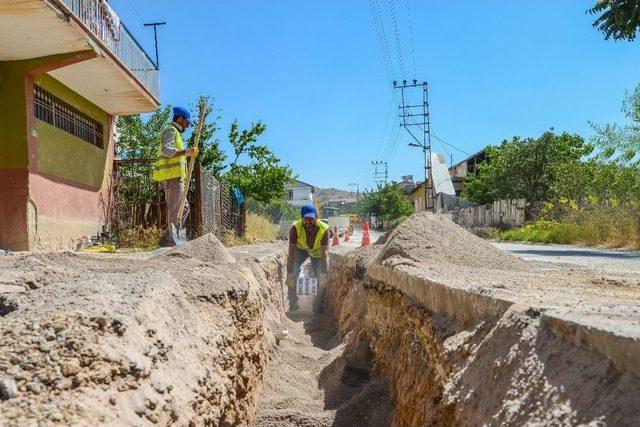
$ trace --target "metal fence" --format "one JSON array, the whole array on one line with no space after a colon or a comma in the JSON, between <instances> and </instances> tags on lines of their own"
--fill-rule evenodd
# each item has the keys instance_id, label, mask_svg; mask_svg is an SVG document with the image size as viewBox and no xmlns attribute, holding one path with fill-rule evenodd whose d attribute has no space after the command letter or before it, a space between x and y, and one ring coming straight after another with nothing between
<instances>
[{"instance_id":1,"label":"metal fence","mask_svg":"<svg viewBox=\"0 0 640 427\"><path fill-rule=\"evenodd\" d=\"M151 178L154 159L122 159L113 161L112 186L113 202L109 212L108 221L113 232L134 228L138 226L165 228L167 223L166 214L166 205L162 186ZM186 223L186 227L189 238L194 238L210 232L220 238L226 233L244 235L246 213L243 205L238 204L234 199L229 185L219 181L209 172L196 163L188 197L190 212Z\"/></svg>"},{"instance_id":2,"label":"metal fence","mask_svg":"<svg viewBox=\"0 0 640 427\"><path fill-rule=\"evenodd\" d=\"M117 56L124 64L144 85L155 97L159 98L159 74L157 65L149 57L109 5L106 0L57 0L92 31L113 54Z\"/></svg>"}]
</instances>

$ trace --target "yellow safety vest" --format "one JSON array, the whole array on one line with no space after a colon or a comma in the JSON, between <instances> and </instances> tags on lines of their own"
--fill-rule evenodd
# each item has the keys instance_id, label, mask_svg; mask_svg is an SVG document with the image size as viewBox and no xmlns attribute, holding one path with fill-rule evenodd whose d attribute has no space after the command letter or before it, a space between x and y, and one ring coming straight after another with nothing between
<instances>
[{"instance_id":1,"label":"yellow safety vest","mask_svg":"<svg viewBox=\"0 0 640 427\"><path fill-rule=\"evenodd\" d=\"M294 223L295 228L296 226L297 238L297 248L303 250L308 251L310 257L315 258L321 258L321 243L322 239L328 228L328 225L323 222L324 221L317 220L316 223L318 230L316 234L315 240L312 248L309 247L306 241L306 232L303 226L302 218Z\"/></svg>"},{"instance_id":2,"label":"yellow safety vest","mask_svg":"<svg viewBox=\"0 0 640 427\"><path fill-rule=\"evenodd\" d=\"M170 179L179 178L185 179L186 175L186 164L187 166L186 156L183 155L172 158L164 158L162 155L162 140L160 140L159 147L157 152L158 160L155 162L153 172L152 179L155 181L165 181ZM184 148L182 136L175 126L171 126L174 133L174 145L177 150L182 151Z\"/></svg>"}]
</instances>

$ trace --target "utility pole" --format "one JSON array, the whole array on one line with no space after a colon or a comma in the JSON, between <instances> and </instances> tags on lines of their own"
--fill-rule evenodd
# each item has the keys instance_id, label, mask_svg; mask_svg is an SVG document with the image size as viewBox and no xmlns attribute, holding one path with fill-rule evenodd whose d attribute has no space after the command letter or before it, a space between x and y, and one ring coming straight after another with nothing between
<instances>
[{"instance_id":1,"label":"utility pole","mask_svg":"<svg viewBox=\"0 0 640 427\"><path fill-rule=\"evenodd\" d=\"M379 183L377 184L384 183L385 186L386 185L388 180L388 163L385 161L372 161L371 164L374 165L374 182ZM384 172L379 172L378 170L378 166L384 166Z\"/></svg>"},{"instance_id":2,"label":"utility pole","mask_svg":"<svg viewBox=\"0 0 640 427\"><path fill-rule=\"evenodd\" d=\"M153 27L154 34L155 50L156 64L156 68L159 69L159 59L158 48L157 31L157 27L159 26L166 25L166 22L155 22L151 23L147 23L143 25L146 27L151 26Z\"/></svg>"},{"instance_id":3,"label":"utility pole","mask_svg":"<svg viewBox=\"0 0 640 427\"><path fill-rule=\"evenodd\" d=\"M429 210L434 211L434 206L429 196L433 194L433 181L431 178L431 143L430 122L428 92L428 82L418 83L415 78L411 84L404 80L400 86L397 81L392 81L394 89L400 89L402 105L398 107L401 111L399 117L403 120L400 124L411 136L415 142L410 143L409 146L422 148L424 156L424 161L425 177L424 181L425 195L425 210ZM411 91L422 87L422 103L411 105L405 103L405 92ZM413 127L417 127L421 131L422 135L416 136L412 130Z\"/></svg>"},{"instance_id":4,"label":"utility pole","mask_svg":"<svg viewBox=\"0 0 640 427\"><path fill-rule=\"evenodd\" d=\"M356 187L356 192L357 202L359 202L359 185L360 184L351 182L347 184L349 185L347 186L352 187Z\"/></svg>"}]
</instances>

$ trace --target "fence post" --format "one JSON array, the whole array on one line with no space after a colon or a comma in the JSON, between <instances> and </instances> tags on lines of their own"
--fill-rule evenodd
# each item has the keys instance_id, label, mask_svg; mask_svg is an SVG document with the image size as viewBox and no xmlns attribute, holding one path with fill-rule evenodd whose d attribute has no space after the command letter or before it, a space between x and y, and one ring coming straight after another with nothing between
<instances>
[{"instance_id":1,"label":"fence post","mask_svg":"<svg viewBox=\"0 0 640 427\"><path fill-rule=\"evenodd\" d=\"M223 183L219 181L219 185L220 191L219 190L220 202L220 224L219 237L221 238L224 233L225 229L224 216L224 211L225 209L223 201L224 200L223 195Z\"/></svg>"},{"instance_id":2,"label":"fence post","mask_svg":"<svg viewBox=\"0 0 640 427\"><path fill-rule=\"evenodd\" d=\"M158 229L162 228L163 219L162 221L162 211L160 197L160 182L155 182L156 188L156 225Z\"/></svg>"},{"instance_id":3,"label":"fence post","mask_svg":"<svg viewBox=\"0 0 640 427\"><path fill-rule=\"evenodd\" d=\"M201 236L203 231L202 214L202 200L201 195L202 191L201 182L201 166L200 162L195 162L195 188L194 186L195 193L194 205L195 210L194 215L194 231L196 236Z\"/></svg>"},{"instance_id":4,"label":"fence post","mask_svg":"<svg viewBox=\"0 0 640 427\"><path fill-rule=\"evenodd\" d=\"M116 209L119 209L118 197L119 171L119 164L117 160L114 160L112 167L112 177L110 185L110 202L108 208L107 216L108 220L108 228L110 232L114 230L118 227L119 212L112 212Z\"/></svg>"},{"instance_id":5,"label":"fence post","mask_svg":"<svg viewBox=\"0 0 640 427\"><path fill-rule=\"evenodd\" d=\"M246 222L247 216L246 207L246 203L243 203L240 207L241 211L240 226L239 234L240 236L244 236L246 232Z\"/></svg>"}]
</instances>

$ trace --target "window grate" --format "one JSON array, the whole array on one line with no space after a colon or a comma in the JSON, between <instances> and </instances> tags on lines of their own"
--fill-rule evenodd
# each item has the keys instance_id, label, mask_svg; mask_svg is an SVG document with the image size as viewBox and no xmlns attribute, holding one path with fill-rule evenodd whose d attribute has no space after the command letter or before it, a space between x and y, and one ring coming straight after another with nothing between
<instances>
[{"instance_id":1,"label":"window grate","mask_svg":"<svg viewBox=\"0 0 640 427\"><path fill-rule=\"evenodd\" d=\"M52 125L81 139L99 148L103 148L103 125L39 86L34 86L34 113L36 118Z\"/></svg>"}]
</instances>

